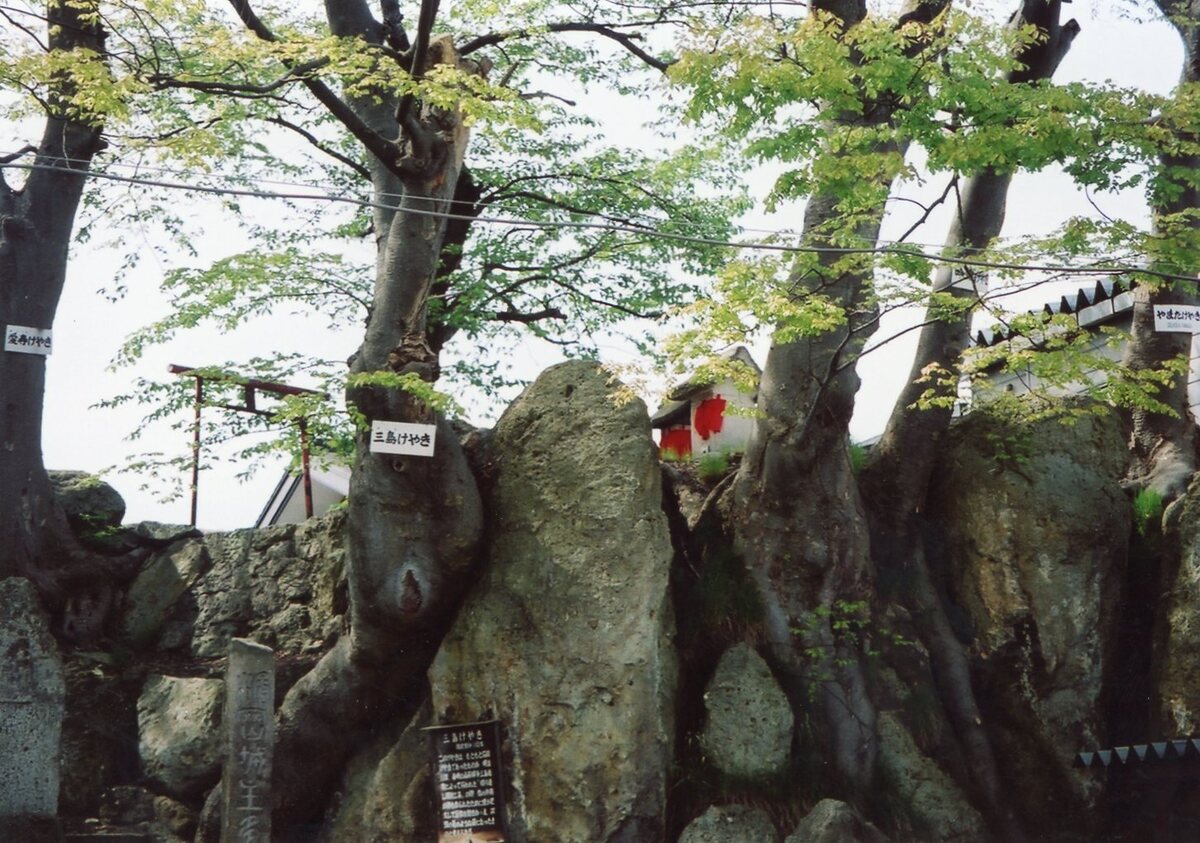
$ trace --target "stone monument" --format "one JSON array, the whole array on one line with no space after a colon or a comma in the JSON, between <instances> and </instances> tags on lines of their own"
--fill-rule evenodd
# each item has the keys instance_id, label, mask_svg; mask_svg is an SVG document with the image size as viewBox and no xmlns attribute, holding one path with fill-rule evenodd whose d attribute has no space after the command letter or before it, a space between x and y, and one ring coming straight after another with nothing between
<instances>
[{"instance_id":1,"label":"stone monument","mask_svg":"<svg viewBox=\"0 0 1200 843\"><path fill-rule=\"evenodd\" d=\"M272 802L270 789L274 743L274 693L275 671L273 650L249 640L235 638L231 641L226 678L226 699L223 719L226 733L225 761L223 774L221 843L271 843L270 825Z\"/></svg>"},{"instance_id":2,"label":"stone monument","mask_svg":"<svg viewBox=\"0 0 1200 843\"><path fill-rule=\"evenodd\" d=\"M60 776L59 760L65 689L62 666L57 646L50 634L48 621L32 582L16 577L0 580L0 840L20 838L24 841L53 838L58 805Z\"/></svg>"}]
</instances>

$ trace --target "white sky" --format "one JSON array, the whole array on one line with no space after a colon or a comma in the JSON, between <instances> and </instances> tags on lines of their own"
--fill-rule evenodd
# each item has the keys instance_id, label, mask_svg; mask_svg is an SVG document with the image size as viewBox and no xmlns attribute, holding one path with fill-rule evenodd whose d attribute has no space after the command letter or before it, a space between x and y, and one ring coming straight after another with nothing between
<instances>
[{"instance_id":1,"label":"white sky","mask_svg":"<svg viewBox=\"0 0 1200 843\"><path fill-rule=\"evenodd\" d=\"M165 303L156 286L163 269L150 257L127 282L131 293L117 304L105 301L94 291L111 284L119 262L115 255L84 246L73 248L67 287L53 327L55 350L48 362L44 449L47 467L97 471L128 461L130 455L148 450L183 451L190 445L187 431L151 430L141 442L124 441L137 426L144 410L89 410L92 403L127 390L134 376L162 377L169 363L205 365L264 352L278 346L301 347L343 360L358 346L359 333L329 334L322 320L276 319L229 337L209 331L186 335L149 351L137 369L108 372L107 366L125 336L165 312ZM1108 79L1161 92L1169 92L1178 76L1182 52L1169 26L1103 16L1097 4L1078 1L1064 9L1078 18L1083 29L1056 76L1056 81ZM1004 237L1048 232L1070 215L1094 213L1091 207L1064 175L1019 175L1010 192ZM208 530L251 526L278 480L283 462L244 484L235 479L237 467L223 464L201 474L199 526ZM866 358L860 368L864 380L851 433L860 439L879 433L910 364L916 333ZM164 504L137 489L138 480L115 472L106 478L125 498L128 505L126 523L145 519L185 524L190 513L187 499ZM239 234L209 217L206 222L209 233L197 241L203 258L215 258L237 251ZM1140 196L1100 197L1099 204L1110 213L1144 220L1147 216ZM517 351L530 376L558 359L545 345ZM756 227L783 228L795 226L799 212L793 207L771 217L757 215L748 223ZM945 218L933 220L915 239L920 242L939 243L946 230ZM904 316L886 320L877 337L885 337L904 325ZM883 237L895 237L904 229L903 221L890 220ZM244 204L249 213L272 213L267 205ZM501 407L471 420L490 424ZM652 410L658 396L646 396Z\"/></svg>"}]
</instances>

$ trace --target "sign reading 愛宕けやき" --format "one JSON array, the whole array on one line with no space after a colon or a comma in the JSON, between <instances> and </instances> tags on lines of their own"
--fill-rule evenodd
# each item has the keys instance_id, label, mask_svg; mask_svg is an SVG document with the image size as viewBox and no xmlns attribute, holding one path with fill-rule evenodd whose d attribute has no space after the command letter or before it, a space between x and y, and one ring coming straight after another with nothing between
<instances>
[{"instance_id":1,"label":"sign reading \u611b\u5b95\u3051\u3084\u304d","mask_svg":"<svg viewBox=\"0 0 1200 843\"><path fill-rule=\"evenodd\" d=\"M436 425L378 421L373 421L370 445L371 452L425 456L433 457L436 435Z\"/></svg>"},{"instance_id":2,"label":"sign reading \u611b\u5b95\u3051\u3084\u304d","mask_svg":"<svg viewBox=\"0 0 1200 843\"><path fill-rule=\"evenodd\" d=\"M13 325L6 325L4 333L4 351L34 354L47 355L51 354L51 329L41 329L32 327Z\"/></svg>"},{"instance_id":3,"label":"sign reading \u611b\u5b95\u3051\u3084\u304d","mask_svg":"<svg viewBox=\"0 0 1200 843\"><path fill-rule=\"evenodd\" d=\"M1180 332L1195 333L1200 332L1200 306L1172 304L1154 305L1154 328L1156 332Z\"/></svg>"}]
</instances>

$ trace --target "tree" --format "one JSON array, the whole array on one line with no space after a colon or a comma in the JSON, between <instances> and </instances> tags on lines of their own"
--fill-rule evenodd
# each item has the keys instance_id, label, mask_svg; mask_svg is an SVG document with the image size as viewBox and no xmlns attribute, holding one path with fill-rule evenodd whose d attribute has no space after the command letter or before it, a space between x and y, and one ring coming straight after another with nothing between
<instances>
[{"instance_id":1,"label":"tree","mask_svg":"<svg viewBox=\"0 0 1200 843\"><path fill-rule=\"evenodd\" d=\"M930 657L933 684L974 775L972 797L1003 839L1022 839L1025 833L1005 795L973 694L967 660L928 574L921 515L939 434L951 419L971 310L987 301L980 284L959 294L950 285L980 267L1028 264L1032 251L1022 246L1019 259L988 248L1001 223L1008 175L1059 161L1083 184L1108 187L1129 177L1129 164L1151 165L1159 142L1148 124L1169 125L1167 148L1183 145L1189 118L1135 92L1037 85L1052 74L1078 27L1060 22L1057 3L1021 5L1006 43L980 43L979 31L943 4L910 6L888 25L869 18L860 4L819 4L805 21L751 18L722 33L706 33L680 66L697 114L712 113L756 154L788 163L776 195L807 198L802 234L790 257L729 273L709 327L692 333L703 343L763 327L774 331L759 390L759 425L736 477L710 497L709 517L721 522L758 589L774 666L790 683L789 693L798 711L813 696L822 703L823 749L840 778L843 792L865 802L875 783L876 703L864 667L863 643L855 633L871 611L902 601ZM879 222L910 143L924 148L926 171L949 173L956 223L934 285L912 380L861 476L856 476L848 452L848 426L859 382L853 369L880 317L899 297L885 288L878 274L919 280L931 274L933 260L918 248L878 244ZM1138 257L1122 266L1149 287L1190 277L1196 254L1188 237L1156 241L1146 233L1076 221L1044 243L1054 255L1089 253L1100 239ZM1160 428L1149 439L1161 445L1170 431L1190 430L1185 401L1159 392L1162 383L1179 388L1178 344L1154 350L1104 385L1101 396L1131 405ZM1079 379L1079 365L1062 365L1068 325L1030 320L1040 332L1027 351L1059 365L1058 384ZM905 594L883 593L879 575L907 583ZM1168 250L1176 261L1146 267L1145 258ZM1190 183L1195 171L1167 166L1166 170Z\"/></svg>"},{"instance_id":2,"label":"tree","mask_svg":"<svg viewBox=\"0 0 1200 843\"><path fill-rule=\"evenodd\" d=\"M104 147L103 129L106 112L105 34L96 3L49 3L44 20L48 32L42 54L31 62L15 64L4 72L9 79L28 73L34 63L38 82L26 81L44 114L40 141L3 158L5 164L30 155L37 167L16 187L0 176L0 324L45 329L50 327L65 281L70 239L89 164ZM74 578L95 578L94 559L71 540L65 518L55 501L41 457L42 403L45 381L45 358L42 354L0 353L0 381L3 385L4 412L0 416L0 482L5 490L0 513L0 538L7 550L0 565L0 576L26 576L36 581L56 608L61 607L64 590Z\"/></svg>"},{"instance_id":3,"label":"tree","mask_svg":"<svg viewBox=\"0 0 1200 843\"><path fill-rule=\"evenodd\" d=\"M247 126L268 122L300 136L372 189L373 199L346 230L374 237L374 273L365 286L327 284L318 295L348 294L366 307L366 332L346 378L356 451L349 511L351 630L289 694L281 709L275 769L278 819L283 827L321 809L326 786L379 705L391 705L419 680L476 561L483 516L476 481L432 387L441 374L441 350L456 333L479 335L490 323L531 326L553 340L555 321L586 333L614 318L657 316L688 288L671 282L663 258L708 268L717 252L699 241L727 234L723 201L697 201L689 187L704 166L700 158L669 169L645 156L620 156L575 140L543 145L513 140L513 130L538 131L537 92L520 91L528 66L574 62L585 75L603 76L606 59L591 48L555 47L550 35L580 33L608 40L623 55L657 73L667 65L641 46L633 25L661 23L664 10L607 21L599 9L579 20L535 20L559 10L534 7L518 28L478 35L459 46L436 30L439 20L436 0L425 1L411 31L395 2L381 2L378 20L364 1L330 0L321 21L266 17L241 0L232 3L236 24L199 4L91 5L77 15L91 27L86 56L58 33L36 54L51 70L22 66L6 80L18 87L29 78L50 80L48 137L56 137L68 117L90 143L34 160L22 194L71 170L72 202L55 204L56 227L28 221L56 251L58 297L84 166L123 123L125 147L136 154L156 149L194 160L230 146L242 162L266 152ZM283 279L301 264L321 284L311 256L294 248L296 240L271 231L266 239L286 247L272 255L244 255L174 278L188 292L225 302L229 325L262 308L262 300L310 297ZM37 450L25 448L24 475L37 481L42 516L5 499L0 525L44 541L63 530ZM375 421L424 422L438 426L436 458L422 461L370 453L370 426ZM472 222L481 212L515 208L530 223L465 248ZM496 152L472 174L464 163L472 121L485 117L500 125L487 139ZM13 543L29 549L8 571L46 580L53 563L41 545ZM178 314L147 334L157 338L213 312L206 302L186 301ZM699 239L669 250L645 238L663 219ZM498 84L485 79L496 62L471 55L498 47L505 76ZM40 434L40 419L33 417L18 431L28 443ZM28 281L15 269L4 288L23 295ZM55 111L64 92L77 95L66 118ZM548 224L577 227L573 236L546 236ZM20 401L40 408L41 380ZM320 267L336 266L340 256L328 253L316 259ZM49 325L53 299L35 317ZM226 294L235 288L250 296L231 304Z\"/></svg>"}]
</instances>

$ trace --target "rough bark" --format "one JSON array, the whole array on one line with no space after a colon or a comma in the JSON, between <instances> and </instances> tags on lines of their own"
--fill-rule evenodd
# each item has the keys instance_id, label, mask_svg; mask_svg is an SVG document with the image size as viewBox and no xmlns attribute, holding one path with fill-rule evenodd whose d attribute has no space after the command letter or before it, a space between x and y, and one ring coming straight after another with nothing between
<instances>
[{"instance_id":1,"label":"rough bark","mask_svg":"<svg viewBox=\"0 0 1200 843\"><path fill-rule=\"evenodd\" d=\"M811 688L820 702L828 753L837 776L852 793L867 794L873 779L878 748L875 710L863 668L858 640L835 632L834 616L871 600L874 592L866 519L848 456L848 426L859 381L853 366L876 322L868 265L847 269L828 256L814 272L796 272L791 280L802 295L819 292L837 302L849 316L845 325L822 335L791 342L772 341L759 388L760 420L731 490L735 544L758 587L766 613L767 643L776 670L784 677L794 706L805 706ZM837 197L819 193L808 200L803 229L806 245L835 245L821 240L840 215ZM894 104L864 98L862 112L838 118L842 125L884 125L892 118ZM814 3L814 9L835 16L847 30L861 21L867 10L861 2ZM865 244L877 243L882 206L857 225L856 240ZM930 20L942 6L939 2L908 6L901 20ZM901 148L879 149L904 154Z\"/></svg>"},{"instance_id":2,"label":"rough bark","mask_svg":"<svg viewBox=\"0 0 1200 843\"><path fill-rule=\"evenodd\" d=\"M868 510L873 558L880 570L905 574L906 589L901 595L928 650L939 696L975 776L973 789L990 821L1012 839L1021 835L1008 801L971 683L967 653L950 626L945 609L928 570L921 515L941 441L951 422L952 406L918 408L913 405L930 389L936 398L954 400L957 378L930 384L921 380L929 366L948 373L958 372L961 356L969 344L972 307L953 317L940 316L932 301L927 308L912 369L879 443L873 449L859 481ZM955 256L970 256L986 248L1002 229L1011 173L988 170L969 179L961 190L958 213L947 236L947 252ZM1010 84L1050 80L1080 28L1075 20L1061 22L1061 3L1026 0L1010 20L1010 26L1036 25L1046 38L1026 48L1017 58L1024 67L1009 74ZM974 277L973 273L945 263L936 271L932 291L968 302L987 292L979 281L967 289L953 286L955 278Z\"/></svg>"},{"instance_id":3,"label":"rough bark","mask_svg":"<svg viewBox=\"0 0 1200 843\"><path fill-rule=\"evenodd\" d=\"M358 743L380 719L402 704L404 691L423 675L468 580L482 533L482 508L478 491L462 450L448 424L419 400L398 389L362 385L349 388L346 400L362 415L349 496L349 557L350 628L332 651L287 694L280 711L273 786L276 827L282 830L313 818L323 807L330 783ZM468 137L459 115L415 105L409 119L397 116L402 107L393 96L350 102L361 122L383 137L400 137L394 161L371 160L377 254L374 299L363 342L351 361L351 375L414 372L429 382L438 376L437 356L425 339L428 300L438 269L450 211ZM438 425L434 458L371 453L370 426L374 420ZM358 35L378 44L384 28L373 24L363 3L330 1L326 3L331 29L336 35ZM429 63L459 61L447 38L428 43Z\"/></svg>"},{"instance_id":4,"label":"rough bark","mask_svg":"<svg viewBox=\"0 0 1200 843\"><path fill-rule=\"evenodd\" d=\"M1196 424L1189 410L1187 387L1189 375L1160 390L1154 397L1174 410L1175 415L1136 409L1130 443L1133 459L1127 481L1130 486L1150 488L1169 500L1183 495L1196 469ZM1154 331L1153 306L1167 304L1197 304L1200 300L1194 282L1177 282L1154 289L1136 288L1131 339L1122 363L1133 369L1154 369L1181 355L1190 359L1192 335ZM1160 157L1160 179L1172 188L1155 203L1155 234L1164 234L1164 219L1189 211L1200 211L1200 155L1187 151L1177 154L1165 154ZM1185 51L1180 87L1200 83L1200 3L1159 0L1158 6L1179 33ZM1194 136L1179 139L1193 148L1200 139ZM1192 217L1186 225L1200 231L1200 218ZM1179 226L1178 219L1165 225ZM1162 267L1177 272L1179 267Z\"/></svg>"},{"instance_id":5,"label":"rough bark","mask_svg":"<svg viewBox=\"0 0 1200 843\"><path fill-rule=\"evenodd\" d=\"M99 115L90 123L68 113L61 100L71 82L64 76L52 89L40 144L26 151L33 165L22 185L13 188L0 174L0 327L11 325L51 328L64 284L71 236L91 160L103 146ZM0 577L23 576L34 579L51 609L59 609L74 579L103 578L109 571L94 562L73 540L65 518L52 493L42 455L42 409L45 387L46 356L0 351L0 548ZM88 18L95 4L53 3L48 5L49 48L64 52L79 48L103 53L104 32Z\"/></svg>"},{"instance_id":6,"label":"rough bark","mask_svg":"<svg viewBox=\"0 0 1200 843\"><path fill-rule=\"evenodd\" d=\"M954 398L956 383L934 384L920 382L922 375L930 365L955 373L968 346L972 309L963 310L957 317L945 318L931 302L927 307L911 371L880 440L873 449L863 477L864 495L878 503L870 508L875 519L891 519L890 529L904 533L907 521L923 504L941 438L950 425L951 407L920 409L912 407L930 389L936 399ZM988 247L1001 230L1005 218L1007 193L1013 173L989 170L969 178L961 189L958 212L947 235L946 253L956 257L969 257ZM1051 78L1080 28L1075 20L1061 22L1061 1L1026 0L1009 21L1012 28L1034 24L1046 37L1017 56L1024 68L1009 74L1009 83L1035 82ZM970 302L986 292L981 283L970 289L952 286L957 278L975 278L974 271L945 263L936 270L932 291Z\"/></svg>"}]
</instances>

